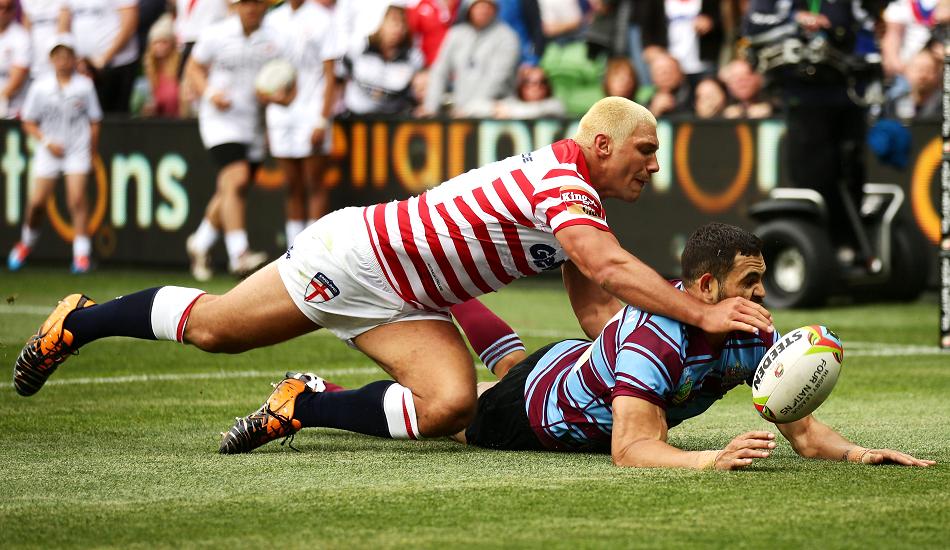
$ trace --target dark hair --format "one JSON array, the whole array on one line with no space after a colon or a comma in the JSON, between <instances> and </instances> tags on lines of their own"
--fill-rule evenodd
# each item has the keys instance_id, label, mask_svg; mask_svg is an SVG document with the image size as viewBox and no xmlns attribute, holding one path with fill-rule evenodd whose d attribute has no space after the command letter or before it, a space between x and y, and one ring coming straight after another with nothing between
<instances>
[{"instance_id":1,"label":"dark hair","mask_svg":"<svg viewBox=\"0 0 950 550\"><path fill-rule=\"evenodd\" d=\"M710 273L721 283L733 267L736 255L757 256L761 254L762 242L760 238L749 232L736 226L720 223L709 223L697 229L687 240L681 258L682 279L687 285L697 280L705 273Z\"/></svg>"},{"instance_id":2,"label":"dark hair","mask_svg":"<svg viewBox=\"0 0 950 550\"><path fill-rule=\"evenodd\" d=\"M398 46L400 54L396 58L401 56L403 52L407 51L412 47L414 38L408 24L406 11L402 6L390 5L384 14L379 26L368 38L368 42L371 49L379 50L381 41L381 31L382 23L386 16L391 12L395 12L399 14L406 28L405 36Z\"/></svg>"}]
</instances>

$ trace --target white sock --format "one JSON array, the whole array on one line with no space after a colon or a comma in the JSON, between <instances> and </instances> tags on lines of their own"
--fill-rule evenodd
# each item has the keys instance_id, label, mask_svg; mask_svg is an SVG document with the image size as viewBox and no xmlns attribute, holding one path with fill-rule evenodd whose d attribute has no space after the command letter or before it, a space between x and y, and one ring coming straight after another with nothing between
<instances>
[{"instance_id":1,"label":"white sock","mask_svg":"<svg viewBox=\"0 0 950 550\"><path fill-rule=\"evenodd\" d=\"M205 253L211 249L217 241L219 234L218 230L216 229L208 219L204 218L194 234L193 243L196 249L200 252Z\"/></svg>"},{"instance_id":2,"label":"white sock","mask_svg":"<svg viewBox=\"0 0 950 550\"><path fill-rule=\"evenodd\" d=\"M292 245L297 235L305 229L305 222L302 220L287 220L285 223L285 230L288 247Z\"/></svg>"},{"instance_id":3,"label":"white sock","mask_svg":"<svg viewBox=\"0 0 950 550\"><path fill-rule=\"evenodd\" d=\"M394 439L419 439L420 436L412 392L407 388L394 382L385 392L383 398L383 408L389 428L390 436Z\"/></svg>"},{"instance_id":4,"label":"white sock","mask_svg":"<svg viewBox=\"0 0 950 550\"><path fill-rule=\"evenodd\" d=\"M235 231L230 231L225 234L225 243L229 259L232 266L236 264L239 257L248 250L249 246L247 234L245 230L233 230Z\"/></svg>"},{"instance_id":5,"label":"white sock","mask_svg":"<svg viewBox=\"0 0 950 550\"><path fill-rule=\"evenodd\" d=\"M21 241L26 247L31 248L35 245L40 235L40 231L37 229L33 229L28 226L24 224L21 228Z\"/></svg>"},{"instance_id":6,"label":"white sock","mask_svg":"<svg viewBox=\"0 0 950 550\"><path fill-rule=\"evenodd\" d=\"M84 235L75 235L73 242L73 257L80 257L84 256L88 257L91 253L91 242L88 236Z\"/></svg>"},{"instance_id":7,"label":"white sock","mask_svg":"<svg viewBox=\"0 0 950 550\"><path fill-rule=\"evenodd\" d=\"M205 294L204 290L173 286L165 286L158 290L153 300L151 312L151 326L156 339L182 342L186 324L193 305L199 297Z\"/></svg>"}]
</instances>

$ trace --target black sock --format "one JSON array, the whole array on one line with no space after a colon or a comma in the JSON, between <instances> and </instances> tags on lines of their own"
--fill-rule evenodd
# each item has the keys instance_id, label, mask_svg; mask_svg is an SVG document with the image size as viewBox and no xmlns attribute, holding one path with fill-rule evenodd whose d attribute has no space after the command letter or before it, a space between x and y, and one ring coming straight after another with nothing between
<instances>
[{"instance_id":1,"label":"black sock","mask_svg":"<svg viewBox=\"0 0 950 550\"><path fill-rule=\"evenodd\" d=\"M151 323L152 302L160 287L154 287L106 302L71 312L64 321L64 328L73 334L73 348L77 348L100 338L110 336L125 336L143 339L156 340Z\"/></svg>"},{"instance_id":2,"label":"black sock","mask_svg":"<svg viewBox=\"0 0 950 550\"><path fill-rule=\"evenodd\" d=\"M295 400L294 418L300 421L303 427L325 427L341 429L359 433L381 437L391 437L383 404L383 397L387 389L396 382L390 380L373 382L359 389L336 392L302 393Z\"/></svg>"}]
</instances>

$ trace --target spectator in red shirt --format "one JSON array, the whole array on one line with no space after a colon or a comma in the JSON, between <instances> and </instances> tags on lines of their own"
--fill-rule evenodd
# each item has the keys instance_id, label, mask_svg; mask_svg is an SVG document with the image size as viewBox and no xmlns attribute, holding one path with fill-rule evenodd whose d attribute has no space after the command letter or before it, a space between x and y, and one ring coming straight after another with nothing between
<instances>
[{"instance_id":1,"label":"spectator in red shirt","mask_svg":"<svg viewBox=\"0 0 950 550\"><path fill-rule=\"evenodd\" d=\"M418 45L424 56L426 67L432 66L437 56L445 35L456 19L460 0L421 0L413 7L407 8L406 13L410 30L413 35L418 38Z\"/></svg>"}]
</instances>

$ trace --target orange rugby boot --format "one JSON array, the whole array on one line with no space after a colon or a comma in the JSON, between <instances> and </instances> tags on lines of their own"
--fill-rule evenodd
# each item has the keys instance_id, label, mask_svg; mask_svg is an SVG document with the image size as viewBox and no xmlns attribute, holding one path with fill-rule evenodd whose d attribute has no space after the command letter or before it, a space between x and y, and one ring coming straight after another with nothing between
<instances>
[{"instance_id":1,"label":"orange rugby boot","mask_svg":"<svg viewBox=\"0 0 950 550\"><path fill-rule=\"evenodd\" d=\"M49 377L70 355L77 353L72 347L73 334L63 328L63 324L68 315L76 310L95 305L94 301L82 294L73 294L63 298L34 336L29 339L17 358L14 368L14 387L21 396L30 396L39 391Z\"/></svg>"}]
</instances>

